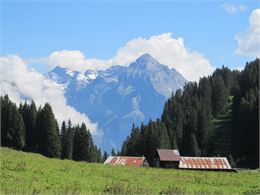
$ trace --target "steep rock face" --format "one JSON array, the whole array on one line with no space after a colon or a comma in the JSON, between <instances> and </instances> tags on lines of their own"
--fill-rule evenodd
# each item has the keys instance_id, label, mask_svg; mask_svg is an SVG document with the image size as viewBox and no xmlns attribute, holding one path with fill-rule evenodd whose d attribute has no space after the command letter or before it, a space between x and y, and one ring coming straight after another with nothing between
<instances>
[{"instance_id":1,"label":"steep rock face","mask_svg":"<svg viewBox=\"0 0 260 195\"><path fill-rule=\"evenodd\" d=\"M128 67L118 66L113 66L103 71L96 71L88 70L84 73L74 72L58 67L44 76L51 79L60 84L64 90L69 104L78 110L79 112L86 113L93 122L97 122L100 129L104 132L102 140L96 139L103 149L109 151L113 148L120 149L122 142L130 132L132 124L140 125L142 122L146 123L150 118L153 119L160 117L166 99L170 97L171 93L184 86L186 80L174 69L170 69L166 66L161 64L148 54L145 54L132 63Z\"/></svg>"}]
</instances>

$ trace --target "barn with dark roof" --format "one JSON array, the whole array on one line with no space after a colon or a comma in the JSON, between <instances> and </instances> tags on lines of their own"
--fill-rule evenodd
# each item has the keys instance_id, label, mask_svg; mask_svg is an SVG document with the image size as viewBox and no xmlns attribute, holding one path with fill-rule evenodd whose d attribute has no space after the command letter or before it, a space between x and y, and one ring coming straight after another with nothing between
<instances>
[{"instance_id":1,"label":"barn with dark roof","mask_svg":"<svg viewBox=\"0 0 260 195\"><path fill-rule=\"evenodd\" d=\"M157 149L158 155L159 155L160 163L160 167L167 168L178 168L180 160L181 160L180 155L178 150L164 149Z\"/></svg>"}]
</instances>

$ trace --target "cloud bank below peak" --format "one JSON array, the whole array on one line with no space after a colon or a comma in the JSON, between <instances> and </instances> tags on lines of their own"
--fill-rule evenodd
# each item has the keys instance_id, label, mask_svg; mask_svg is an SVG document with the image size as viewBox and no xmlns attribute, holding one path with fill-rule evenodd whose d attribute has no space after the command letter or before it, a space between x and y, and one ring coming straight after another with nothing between
<instances>
[{"instance_id":1,"label":"cloud bank below peak","mask_svg":"<svg viewBox=\"0 0 260 195\"><path fill-rule=\"evenodd\" d=\"M89 118L84 114L79 113L72 107L67 104L67 101L64 95L64 91L55 83L47 79L41 74L28 68L24 60L18 56L14 55L9 55L4 57L0 57L0 94L3 95L8 94L9 98L17 104L18 104L26 99L33 99L38 107L39 105L43 106L47 101L52 107L55 115L60 125L63 120L69 121L67 120L71 119L74 124L79 124L85 122L87 126L94 135L98 135L97 128L97 124L91 122Z\"/></svg>"},{"instance_id":2,"label":"cloud bank below peak","mask_svg":"<svg viewBox=\"0 0 260 195\"><path fill-rule=\"evenodd\" d=\"M213 72L215 68L210 63L203 55L195 51L193 51L185 47L184 41L182 37L176 38L172 37L172 33L163 33L163 34L152 36L146 39L141 37L133 39L127 42L123 47L119 48L114 57L106 60L90 58L86 58L84 54L80 51L76 50L66 50L56 51L50 54L48 57L34 60L34 63L39 62L47 65L51 67L58 65L69 69L83 72L88 69L95 70L103 70L108 68L114 65L121 65L126 66L128 65L142 55L148 53L151 55L161 63L169 66L169 68L174 68L184 76L187 80L192 81L198 81L200 77L209 75Z\"/></svg>"}]
</instances>

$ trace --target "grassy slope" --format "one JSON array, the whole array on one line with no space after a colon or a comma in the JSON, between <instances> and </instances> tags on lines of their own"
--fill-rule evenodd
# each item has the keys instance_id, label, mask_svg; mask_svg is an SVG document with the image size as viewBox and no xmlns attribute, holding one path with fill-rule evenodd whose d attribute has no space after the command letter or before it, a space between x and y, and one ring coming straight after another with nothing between
<instances>
[{"instance_id":1,"label":"grassy slope","mask_svg":"<svg viewBox=\"0 0 260 195\"><path fill-rule=\"evenodd\" d=\"M163 193L167 194L174 193L219 193L224 193L228 194L239 193L250 193L259 194L259 170L251 171L244 171L237 173L221 172L191 171L150 168L143 168L123 167L81 162L77 162L66 160L50 159L38 154L20 152L6 148L0 148L1 156L0 167L1 165L1 189L0 194L19 194L23 193L30 194L63 194L67 193L80 194L95 194L128 193L154 194Z\"/></svg>"}]
</instances>

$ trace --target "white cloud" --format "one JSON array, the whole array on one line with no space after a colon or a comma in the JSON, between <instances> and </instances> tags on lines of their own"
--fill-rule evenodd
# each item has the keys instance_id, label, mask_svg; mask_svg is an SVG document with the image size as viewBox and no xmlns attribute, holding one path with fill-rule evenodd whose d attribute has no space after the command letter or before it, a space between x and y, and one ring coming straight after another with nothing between
<instances>
[{"instance_id":1,"label":"white cloud","mask_svg":"<svg viewBox=\"0 0 260 195\"><path fill-rule=\"evenodd\" d=\"M62 51L58 51L52 52L48 57L44 58L36 59L25 60L29 63L40 63L45 64L53 68L54 67L58 65L62 67L67 68L74 71L78 71L82 72L88 69L94 70L98 70L107 68L111 66L112 64L112 60L107 60L91 59L87 59L83 53L81 51L77 50L60 50Z\"/></svg>"},{"instance_id":2,"label":"white cloud","mask_svg":"<svg viewBox=\"0 0 260 195\"><path fill-rule=\"evenodd\" d=\"M246 6L241 4L242 5L227 4L222 4L221 7L229 14L234 14L238 12L241 12L246 10Z\"/></svg>"},{"instance_id":3,"label":"white cloud","mask_svg":"<svg viewBox=\"0 0 260 195\"><path fill-rule=\"evenodd\" d=\"M113 64L120 64L127 65L128 63L133 61L140 56L145 53L149 53L150 54L161 63L167 65L171 68L174 68L182 74L187 80L194 81L205 75L211 74L215 69L210 63L207 59L197 52L187 49L184 44L184 40L181 38L174 39L171 33L164 33L160 35L153 36L148 39L140 38L134 39L130 41L123 47L119 49L116 55L113 60Z\"/></svg>"},{"instance_id":4,"label":"white cloud","mask_svg":"<svg viewBox=\"0 0 260 195\"><path fill-rule=\"evenodd\" d=\"M260 57L260 9L256 9L252 11L252 12L249 19L249 26L246 32L240 33L237 36L236 34L236 39L238 43L238 47L236 51L238 54L243 55L247 55L256 57Z\"/></svg>"},{"instance_id":5,"label":"white cloud","mask_svg":"<svg viewBox=\"0 0 260 195\"><path fill-rule=\"evenodd\" d=\"M205 75L211 74L215 69L205 57L201 54L195 51L190 50L185 47L183 38L173 38L171 33L164 33L159 35L153 36L147 39L141 37L128 41L125 46L119 48L117 52L113 58L107 60L93 59L87 59L82 52L78 51L70 51L66 50L58 51L53 52L49 57L37 60L42 63L47 64L52 67L59 65L68 68L72 70L83 71L89 69L95 70L104 69L117 64L126 66L142 55L148 53L155 57L159 62L169 66L170 68L174 68L182 74L187 80L194 81Z\"/></svg>"},{"instance_id":6,"label":"white cloud","mask_svg":"<svg viewBox=\"0 0 260 195\"><path fill-rule=\"evenodd\" d=\"M58 85L51 81L44 78L42 74L29 69L24 61L19 57L15 55L9 55L11 56L0 57L0 95L8 94L11 100L18 104L26 98L33 99L38 106L40 105L44 106L46 102L50 103L53 109L53 111L60 125L62 120L66 120L71 119L73 123L78 124L85 122L87 126L93 134L97 134L97 124L92 123L86 115L78 112L72 107L68 105L64 96L64 92L60 89Z\"/></svg>"}]
</instances>

